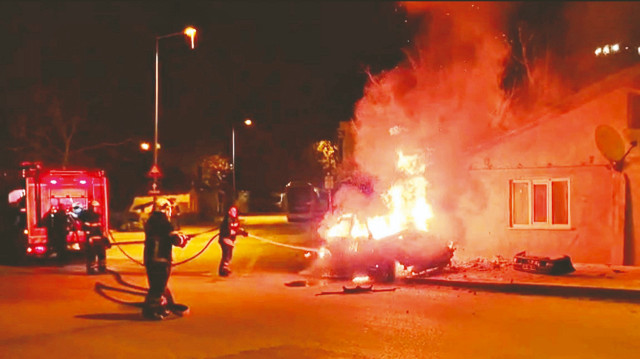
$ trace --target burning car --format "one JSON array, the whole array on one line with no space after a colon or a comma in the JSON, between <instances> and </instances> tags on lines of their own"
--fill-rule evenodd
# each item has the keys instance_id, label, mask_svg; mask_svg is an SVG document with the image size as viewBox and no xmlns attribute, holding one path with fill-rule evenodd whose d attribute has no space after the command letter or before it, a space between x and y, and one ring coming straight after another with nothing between
<instances>
[{"instance_id":1,"label":"burning car","mask_svg":"<svg viewBox=\"0 0 640 359\"><path fill-rule=\"evenodd\" d=\"M407 154L399 150L397 154L396 170L392 178L377 182L374 187L386 188L386 191L365 193L356 188L343 187L336 193L337 213L330 213L323 219L318 232L325 242L325 252L319 252L318 266L326 274L333 277L361 278L385 282L393 281L400 272L412 274L423 272L429 269L443 267L450 264L455 249L452 244L429 231L429 224L433 216L433 211L427 200L427 189L429 185L425 176L426 166L422 153Z\"/></svg>"},{"instance_id":2,"label":"burning car","mask_svg":"<svg viewBox=\"0 0 640 359\"><path fill-rule=\"evenodd\" d=\"M342 186L336 194L335 199L337 204L335 213L328 213L323 220L318 231L325 242L325 253L319 252L318 266L327 274L334 277L368 278L375 281L393 281L398 273L419 273L429 269L443 267L449 264L455 250L452 243L447 242L429 230L429 225L434 215L431 206L427 200L428 183L425 175L426 169L424 154L418 150L410 154L398 149L395 170L384 179L372 179L372 192L363 192L356 186Z\"/></svg>"},{"instance_id":3,"label":"burning car","mask_svg":"<svg viewBox=\"0 0 640 359\"><path fill-rule=\"evenodd\" d=\"M390 282L395 280L396 276L401 272L408 273L420 273L430 269L443 267L450 264L455 250L451 242L446 243L440 238L428 232L414 229L406 229L399 232L377 239L370 235L365 238L352 236L332 237L326 243L324 249L320 253L317 265L324 275L331 277L353 279L357 282L362 281ZM353 224L352 216L343 216L338 224L345 222Z\"/></svg>"}]
</instances>

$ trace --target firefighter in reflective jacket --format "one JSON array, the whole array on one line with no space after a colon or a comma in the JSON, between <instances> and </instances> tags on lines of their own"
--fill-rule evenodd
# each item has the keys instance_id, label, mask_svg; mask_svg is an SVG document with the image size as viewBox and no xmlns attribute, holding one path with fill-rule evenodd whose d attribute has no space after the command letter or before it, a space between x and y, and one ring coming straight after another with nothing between
<instances>
[{"instance_id":1,"label":"firefighter in reflective jacket","mask_svg":"<svg viewBox=\"0 0 640 359\"><path fill-rule=\"evenodd\" d=\"M241 228L240 225L238 215L238 208L235 206L231 206L225 215L220 226L219 237L219 243L222 250L222 254L219 269L219 275L225 277L231 273L230 264L235 244L236 235L240 234L244 236L248 236L248 232Z\"/></svg>"},{"instance_id":2,"label":"firefighter in reflective jacket","mask_svg":"<svg viewBox=\"0 0 640 359\"><path fill-rule=\"evenodd\" d=\"M104 236L100 214L98 213L100 204L96 201L92 201L86 210L81 212L77 219L81 222L83 231L85 231L86 245L86 269L88 274L102 273L106 273L106 251L111 245L108 239Z\"/></svg>"},{"instance_id":3,"label":"firefighter in reflective jacket","mask_svg":"<svg viewBox=\"0 0 640 359\"><path fill-rule=\"evenodd\" d=\"M171 273L172 257L172 246L185 247L189 238L185 235L175 231L170 221L170 207L168 203L160 202L155 205L154 210L145 225L144 261L149 287L148 293L145 299L142 313L145 318L155 320L159 320L163 319L170 314L169 307L174 305L174 300L171 292L167 284Z\"/></svg>"}]
</instances>

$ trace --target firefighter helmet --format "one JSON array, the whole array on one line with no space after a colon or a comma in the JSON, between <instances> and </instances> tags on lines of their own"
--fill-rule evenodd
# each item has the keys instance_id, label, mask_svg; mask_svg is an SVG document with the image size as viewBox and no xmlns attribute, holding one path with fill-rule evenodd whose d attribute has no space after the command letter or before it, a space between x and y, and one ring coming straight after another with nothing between
<instances>
[{"instance_id":1,"label":"firefighter helmet","mask_svg":"<svg viewBox=\"0 0 640 359\"><path fill-rule=\"evenodd\" d=\"M228 213L232 218L236 218L238 215L238 208L235 206L231 206L229 209Z\"/></svg>"},{"instance_id":2,"label":"firefighter helmet","mask_svg":"<svg viewBox=\"0 0 640 359\"><path fill-rule=\"evenodd\" d=\"M171 204L168 200L164 199L158 199L155 203L155 210L164 213L169 217L171 216Z\"/></svg>"},{"instance_id":3,"label":"firefighter helmet","mask_svg":"<svg viewBox=\"0 0 640 359\"><path fill-rule=\"evenodd\" d=\"M76 215L80 213L83 209L83 207L81 203L79 202L75 202L72 207L72 210Z\"/></svg>"}]
</instances>

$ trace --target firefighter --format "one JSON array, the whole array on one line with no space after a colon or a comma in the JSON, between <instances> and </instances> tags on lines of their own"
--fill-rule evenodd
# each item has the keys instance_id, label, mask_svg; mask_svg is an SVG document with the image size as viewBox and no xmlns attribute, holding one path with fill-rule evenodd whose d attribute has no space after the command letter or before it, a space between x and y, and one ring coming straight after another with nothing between
<instances>
[{"instance_id":1,"label":"firefighter","mask_svg":"<svg viewBox=\"0 0 640 359\"><path fill-rule=\"evenodd\" d=\"M248 236L248 232L241 228L240 225L238 215L238 208L234 205L229 208L229 209L225 215L220 226L219 237L219 241L222 251L221 259L218 272L220 276L225 277L231 274L230 263L232 259L233 251L235 244L236 235L240 234L244 236Z\"/></svg>"},{"instance_id":2,"label":"firefighter","mask_svg":"<svg viewBox=\"0 0 640 359\"><path fill-rule=\"evenodd\" d=\"M154 320L161 320L170 314L170 310L175 304L171 291L168 286L168 281L171 273L172 257L172 246L184 247L187 243L188 237L174 230L170 220L171 207L167 201L157 201L150 216L145 225L144 261L149 287L143 306L142 314L144 318Z\"/></svg>"},{"instance_id":3,"label":"firefighter","mask_svg":"<svg viewBox=\"0 0 640 359\"><path fill-rule=\"evenodd\" d=\"M56 253L56 259L61 263L66 262L68 257L67 244L67 236L69 232L69 227L67 217L65 211L57 206L52 206L48 223L48 235L51 242L52 246Z\"/></svg>"},{"instance_id":4,"label":"firefighter","mask_svg":"<svg viewBox=\"0 0 640 359\"><path fill-rule=\"evenodd\" d=\"M178 203L175 199L170 199L171 207L171 221L177 231L181 229L180 220L181 213L179 204Z\"/></svg>"},{"instance_id":5,"label":"firefighter","mask_svg":"<svg viewBox=\"0 0 640 359\"><path fill-rule=\"evenodd\" d=\"M84 210L82 204L78 202L75 202L72 206L71 212L69 213L74 219L78 219L79 216L83 211Z\"/></svg>"},{"instance_id":6,"label":"firefighter","mask_svg":"<svg viewBox=\"0 0 640 359\"><path fill-rule=\"evenodd\" d=\"M107 269L106 266L106 249L111 247L109 240L104 236L99 207L100 203L96 201L89 202L88 209L81 212L78 218L82 225L82 230L85 231L86 247L86 269L88 274L105 273Z\"/></svg>"}]
</instances>

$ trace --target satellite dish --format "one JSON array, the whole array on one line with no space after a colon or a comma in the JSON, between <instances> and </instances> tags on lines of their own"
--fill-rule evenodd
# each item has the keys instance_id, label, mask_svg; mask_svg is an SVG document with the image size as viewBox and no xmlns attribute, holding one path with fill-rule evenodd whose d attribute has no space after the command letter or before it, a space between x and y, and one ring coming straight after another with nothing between
<instances>
[{"instance_id":1,"label":"satellite dish","mask_svg":"<svg viewBox=\"0 0 640 359\"><path fill-rule=\"evenodd\" d=\"M617 163L625 157L625 145L623 140L619 133L612 127L608 125L600 125L596 128L595 137L596 144L600 152L610 161L614 163Z\"/></svg>"}]
</instances>

